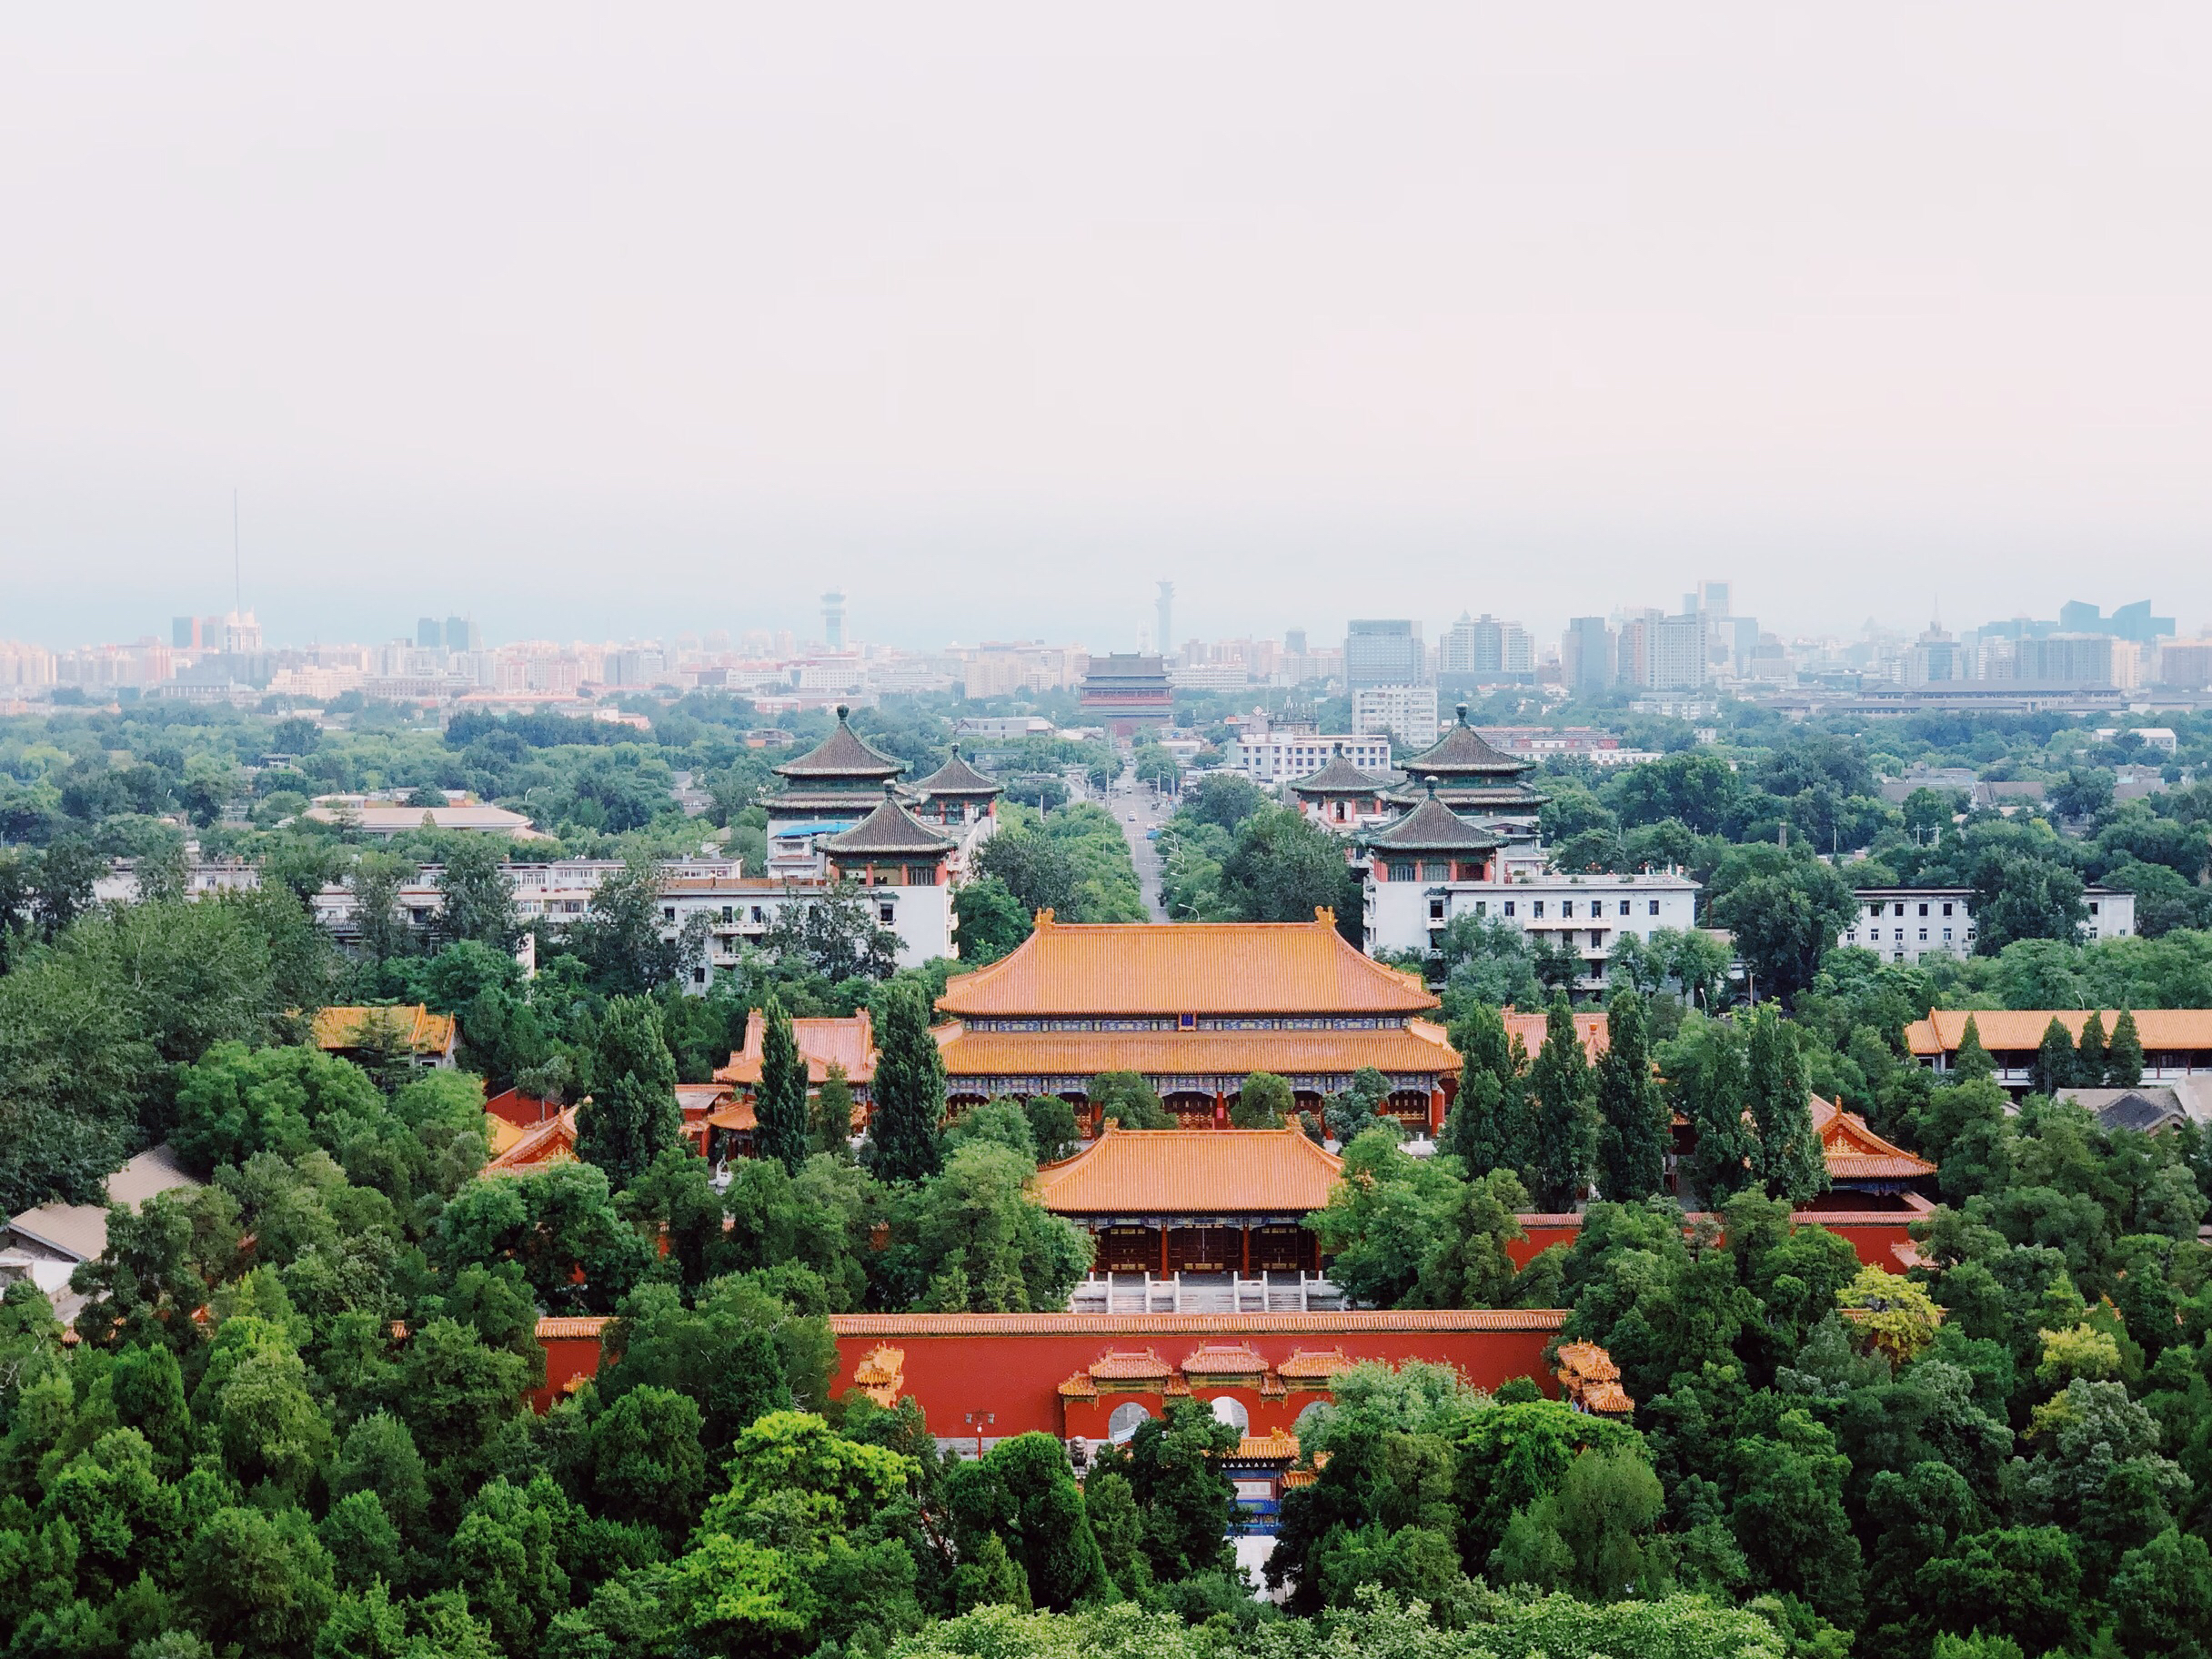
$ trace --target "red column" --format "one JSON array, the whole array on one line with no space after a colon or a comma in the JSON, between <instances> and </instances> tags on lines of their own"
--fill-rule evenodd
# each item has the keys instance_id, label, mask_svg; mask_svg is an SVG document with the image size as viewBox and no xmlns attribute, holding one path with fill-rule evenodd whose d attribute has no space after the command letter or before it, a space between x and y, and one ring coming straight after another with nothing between
<instances>
[{"instance_id":1,"label":"red column","mask_svg":"<svg viewBox=\"0 0 2212 1659\"><path fill-rule=\"evenodd\" d=\"M1160 1276L1165 1279L1169 1274L1168 1229L1165 1217L1161 1217L1160 1228L1161 1245L1160 1257Z\"/></svg>"},{"instance_id":2,"label":"red column","mask_svg":"<svg viewBox=\"0 0 2212 1659\"><path fill-rule=\"evenodd\" d=\"M1228 1123L1228 1111L1223 1091L1218 1089L1214 1094L1213 1125L1216 1129L1226 1128Z\"/></svg>"},{"instance_id":3,"label":"red column","mask_svg":"<svg viewBox=\"0 0 2212 1659\"><path fill-rule=\"evenodd\" d=\"M1242 1275L1248 1278L1251 1274L1251 1227L1249 1223L1241 1230L1242 1250Z\"/></svg>"},{"instance_id":4,"label":"red column","mask_svg":"<svg viewBox=\"0 0 2212 1659\"><path fill-rule=\"evenodd\" d=\"M1445 1121L1446 1105L1444 1092L1440 1083L1433 1083L1430 1096L1429 1124L1432 1136L1441 1132Z\"/></svg>"}]
</instances>

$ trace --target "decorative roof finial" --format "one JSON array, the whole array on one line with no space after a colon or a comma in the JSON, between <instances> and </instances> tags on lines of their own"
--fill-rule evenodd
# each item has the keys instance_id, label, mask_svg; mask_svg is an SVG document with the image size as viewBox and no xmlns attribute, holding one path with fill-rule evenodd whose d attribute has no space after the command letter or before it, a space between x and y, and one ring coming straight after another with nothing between
<instances>
[{"instance_id":1,"label":"decorative roof finial","mask_svg":"<svg viewBox=\"0 0 2212 1659\"><path fill-rule=\"evenodd\" d=\"M1468 725L1468 706L1464 701L1461 701L1456 706L1458 723L1463 727Z\"/></svg>"},{"instance_id":2,"label":"decorative roof finial","mask_svg":"<svg viewBox=\"0 0 2212 1659\"><path fill-rule=\"evenodd\" d=\"M839 721L841 725L847 721L850 712L850 705L840 703L836 709L836 714Z\"/></svg>"}]
</instances>

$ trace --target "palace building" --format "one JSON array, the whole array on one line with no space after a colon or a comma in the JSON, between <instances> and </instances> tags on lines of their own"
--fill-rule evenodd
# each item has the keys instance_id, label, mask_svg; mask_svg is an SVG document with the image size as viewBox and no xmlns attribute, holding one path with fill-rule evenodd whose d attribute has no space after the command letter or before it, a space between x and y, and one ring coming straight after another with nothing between
<instances>
[{"instance_id":1,"label":"palace building","mask_svg":"<svg viewBox=\"0 0 2212 1659\"><path fill-rule=\"evenodd\" d=\"M1340 742L1327 766L1289 783L1288 789L1301 811L1310 819L1345 836L1380 821L1393 810L1387 798L1389 785L1354 766L1344 755Z\"/></svg>"},{"instance_id":2,"label":"palace building","mask_svg":"<svg viewBox=\"0 0 2212 1659\"><path fill-rule=\"evenodd\" d=\"M1342 1163L1293 1126L1277 1130L1118 1131L1110 1124L1087 1148L1039 1171L1034 1192L1043 1208L1085 1227L1094 1241L1093 1273L1235 1273L1245 1279L1267 1272L1321 1272L1316 1236L1302 1224L1307 1214L1326 1205Z\"/></svg>"},{"instance_id":3,"label":"palace building","mask_svg":"<svg viewBox=\"0 0 2212 1659\"><path fill-rule=\"evenodd\" d=\"M950 980L937 1007L951 1020L937 1031L954 1108L1000 1095L1057 1094L1088 1106L1093 1079L1105 1072L1140 1073L1187 1128L1222 1127L1247 1076L1258 1071L1283 1075L1304 1109L1315 1109L1365 1068L1382 1072L1392 1090L1384 1110L1418 1131L1441 1127L1461 1062L1432 1015L1440 1002L1415 976L1372 960L1343 939L1325 910L1309 923L1062 924L1042 910L1030 937L1000 961Z\"/></svg>"}]
</instances>

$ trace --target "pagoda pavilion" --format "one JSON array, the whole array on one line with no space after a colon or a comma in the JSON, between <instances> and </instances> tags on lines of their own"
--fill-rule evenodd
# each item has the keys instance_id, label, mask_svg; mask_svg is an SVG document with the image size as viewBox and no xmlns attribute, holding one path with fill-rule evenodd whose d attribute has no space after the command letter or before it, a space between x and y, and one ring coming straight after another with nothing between
<instances>
[{"instance_id":1,"label":"pagoda pavilion","mask_svg":"<svg viewBox=\"0 0 2212 1659\"><path fill-rule=\"evenodd\" d=\"M945 826L973 824L987 819L995 820L997 800L1003 793L1003 786L979 771L961 756L956 742L946 762L933 773L907 786L918 801L914 814L924 821Z\"/></svg>"},{"instance_id":2,"label":"pagoda pavilion","mask_svg":"<svg viewBox=\"0 0 2212 1659\"><path fill-rule=\"evenodd\" d=\"M1521 781L1533 763L1505 755L1488 742L1467 721L1467 705L1457 705L1457 720L1432 748L1400 763L1409 780L1390 797L1400 806L1411 808L1419 804L1424 786L1433 785L1435 798L1462 817L1500 821L1533 834L1536 816L1549 798Z\"/></svg>"},{"instance_id":3,"label":"pagoda pavilion","mask_svg":"<svg viewBox=\"0 0 2212 1659\"><path fill-rule=\"evenodd\" d=\"M866 818L879 804L891 798L896 779L907 769L906 763L875 749L850 729L847 705L837 709L837 726L828 739L808 753L770 769L785 781L782 789L762 794L761 802L768 814L768 831L771 839L806 828L845 829Z\"/></svg>"},{"instance_id":4,"label":"pagoda pavilion","mask_svg":"<svg viewBox=\"0 0 2212 1659\"><path fill-rule=\"evenodd\" d=\"M1384 882L1488 881L1493 880L1493 857L1503 844L1502 838L1463 819L1443 803L1432 781L1426 794L1413 809L1385 828L1362 836L1361 845L1367 850L1374 880ZM1443 924L1443 900L1433 900L1435 924Z\"/></svg>"},{"instance_id":5,"label":"pagoda pavilion","mask_svg":"<svg viewBox=\"0 0 2212 1659\"><path fill-rule=\"evenodd\" d=\"M1389 786L1352 765L1338 744L1329 763L1319 770L1292 781L1288 789L1306 818L1341 834L1348 834L1389 814L1393 809L1387 795Z\"/></svg>"},{"instance_id":6,"label":"pagoda pavilion","mask_svg":"<svg viewBox=\"0 0 2212 1659\"><path fill-rule=\"evenodd\" d=\"M1095 1078L1105 1072L1138 1072L1187 1127L1226 1127L1229 1107L1252 1071L1283 1075L1305 1110L1349 1086L1355 1072L1370 1067L1388 1078L1391 1091L1384 1110L1416 1130L1440 1127L1460 1061L1431 1015L1440 1005L1417 977L1373 960L1345 940L1324 909L1312 922L1065 925L1041 910L1031 935L1001 960L950 980L937 1007L952 1019L937 1031L953 1106L1005 1095L1059 1094L1086 1108Z\"/></svg>"}]
</instances>

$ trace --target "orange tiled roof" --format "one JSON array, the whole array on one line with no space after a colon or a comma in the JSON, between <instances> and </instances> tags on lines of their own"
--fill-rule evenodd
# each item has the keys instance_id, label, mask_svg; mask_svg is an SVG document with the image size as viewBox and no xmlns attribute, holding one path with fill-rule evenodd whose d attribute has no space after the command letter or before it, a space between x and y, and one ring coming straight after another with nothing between
<instances>
[{"instance_id":1,"label":"orange tiled roof","mask_svg":"<svg viewBox=\"0 0 2212 1659\"><path fill-rule=\"evenodd\" d=\"M1634 1403L1620 1382L1613 1381L1601 1381L1585 1388L1581 1397L1585 1408L1593 1413L1606 1415L1624 1415L1634 1413Z\"/></svg>"},{"instance_id":2,"label":"orange tiled roof","mask_svg":"<svg viewBox=\"0 0 2212 1659\"><path fill-rule=\"evenodd\" d=\"M818 1085L826 1081L830 1065L842 1064L848 1081L856 1085L872 1082L877 1057L870 1012L863 1009L850 1019L802 1017L790 1021L799 1051L807 1062L809 1082ZM749 1015L743 1049L731 1054L729 1063L712 1073L716 1081L757 1085L760 1077L765 1025L763 1013L756 1010Z\"/></svg>"},{"instance_id":3,"label":"orange tiled roof","mask_svg":"<svg viewBox=\"0 0 2212 1659\"><path fill-rule=\"evenodd\" d=\"M528 1134L528 1131L501 1117L488 1112L486 1115L489 1151L495 1157L503 1153L514 1146Z\"/></svg>"},{"instance_id":4,"label":"orange tiled roof","mask_svg":"<svg viewBox=\"0 0 2212 1659\"><path fill-rule=\"evenodd\" d=\"M1065 925L1042 910L1030 937L1000 961L950 980L938 1007L954 1015L1130 1015L1413 1012L1440 1005L1414 977L1376 962L1342 938L1331 920L1308 922Z\"/></svg>"},{"instance_id":5,"label":"orange tiled roof","mask_svg":"<svg viewBox=\"0 0 2212 1659\"><path fill-rule=\"evenodd\" d=\"M1087 1373L1078 1372L1072 1374L1058 1386L1058 1392L1061 1396L1067 1398L1096 1399L1099 1392L1091 1378Z\"/></svg>"},{"instance_id":6,"label":"orange tiled roof","mask_svg":"<svg viewBox=\"0 0 2212 1659\"><path fill-rule=\"evenodd\" d=\"M756 1109L750 1101L739 1099L729 1101L716 1108L708 1114L706 1121L710 1127L749 1132L757 1128Z\"/></svg>"},{"instance_id":7,"label":"orange tiled roof","mask_svg":"<svg viewBox=\"0 0 2212 1659\"><path fill-rule=\"evenodd\" d=\"M1911 1179L1936 1174L1936 1166L1885 1141L1872 1131L1860 1115L1842 1111L1836 1103L1814 1096L1810 1104L1813 1128L1821 1140L1825 1161L1832 1181Z\"/></svg>"},{"instance_id":8,"label":"orange tiled roof","mask_svg":"<svg viewBox=\"0 0 2212 1659\"><path fill-rule=\"evenodd\" d=\"M536 1322L535 1334L539 1341L564 1339L592 1338L600 1336L610 1321L608 1316L543 1316Z\"/></svg>"},{"instance_id":9,"label":"orange tiled roof","mask_svg":"<svg viewBox=\"0 0 2212 1659\"><path fill-rule=\"evenodd\" d=\"M1342 1171L1342 1162L1294 1128L1266 1130L1125 1131L1111 1128L1070 1159L1042 1167L1036 1177L1035 1193L1045 1208L1061 1214L1268 1212L1302 1213L1323 1207Z\"/></svg>"},{"instance_id":10,"label":"orange tiled roof","mask_svg":"<svg viewBox=\"0 0 2212 1659\"><path fill-rule=\"evenodd\" d=\"M2038 1047L2051 1020L2056 1016L2076 1042L2090 1010L1937 1010L1926 1019L1908 1024L1905 1033L1909 1051L1923 1060L1956 1051L1967 1020L1973 1020L1984 1048L1990 1051L2032 1051ZM2212 1050L2212 1009L2134 1010L2139 1040L2145 1051ZM2108 1039L2117 1021L2120 1010L2097 1010Z\"/></svg>"},{"instance_id":11,"label":"orange tiled roof","mask_svg":"<svg viewBox=\"0 0 2212 1659\"><path fill-rule=\"evenodd\" d=\"M1562 1344L1557 1352L1560 1372L1590 1382L1617 1381L1621 1373L1606 1350L1598 1344L1586 1342Z\"/></svg>"},{"instance_id":12,"label":"orange tiled roof","mask_svg":"<svg viewBox=\"0 0 2212 1659\"><path fill-rule=\"evenodd\" d=\"M1328 1379L1352 1366L1354 1362L1339 1348L1324 1352L1301 1351L1277 1368L1278 1374L1287 1380Z\"/></svg>"},{"instance_id":13,"label":"orange tiled roof","mask_svg":"<svg viewBox=\"0 0 2212 1659\"><path fill-rule=\"evenodd\" d=\"M1322 1312L1107 1314L1103 1313L869 1313L828 1315L831 1333L837 1337L1051 1336L1135 1337L1181 1335L1259 1336L1265 1335L1558 1330L1567 1318L1565 1309L1530 1310L1355 1310Z\"/></svg>"},{"instance_id":14,"label":"orange tiled roof","mask_svg":"<svg viewBox=\"0 0 2212 1659\"><path fill-rule=\"evenodd\" d=\"M1533 1060L1541 1049L1547 1032L1547 1015L1542 1011L1522 1011L1510 1008L1503 1010L1503 1020L1509 1035L1519 1037L1528 1056ZM1581 1038L1587 1061L1594 1063L1609 1048L1608 1013L1601 1010L1593 1011L1575 1011L1573 1017L1577 1034Z\"/></svg>"},{"instance_id":15,"label":"orange tiled roof","mask_svg":"<svg viewBox=\"0 0 2212 1659\"><path fill-rule=\"evenodd\" d=\"M1184 1360L1181 1369L1186 1376L1245 1376L1263 1374L1268 1370L1266 1360L1246 1344L1209 1344L1193 1352Z\"/></svg>"},{"instance_id":16,"label":"orange tiled roof","mask_svg":"<svg viewBox=\"0 0 2212 1659\"><path fill-rule=\"evenodd\" d=\"M1296 1436L1282 1429L1277 1429L1263 1436L1243 1435L1234 1457L1242 1461L1294 1460L1299 1454L1299 1443Z\"/></svg>"},{"instance_id":17,"label":"orange tiled roof","mask_svg":"<svg viewBox=\"0 0 2212 1659\"><path fill-rule=\"evenodd\" d=\"M372 1024L391 1030L400 1045L417 1054L445 1054L455 1043L456 1023L454 1015L432 1013L424 1004L387 1007L344 1006L318 1009L311 1024L314 1045L329 1051L363 1046L364 1027Z\"/></svg>"},{"instance_id":18,"label":"orange tiled roof","mask_svg":"<svg viewBox=\"0 0 2212 1659\"><path fill-rule=\"evenodd\" d=\"M505 1173L574 1158L577 1135L575 1106L565 1109L559 1115L525 1132L524 1137L489 1161L485 1167L485 1173Z\"/></svg>"},{"instance_id":19,"label":"orange tiled roof","mask_svg":"<svg viewBox=\"0 0 2212 1659\"><path fill-rule=\"evenodd\" d=\"M1350 1073L1368 1065L1387 1072L1438 1073L1458 1070L1460 1059L1435 1026L1411 1020L1404 1028L1333 1031L1284 1031L1165 1032L978 1031L958 1021L934 1030L950 1079L1084 1075L1116 1070L1151 1074L1203 1074L1242 1077L1258 1070L1287 1073Z\"/></svg>"},{"instance_id":20,"label":"orange tiled roof","mask_svg":"<svg viewBox=\"0 0 2212 1659\"><path fill-rule=\"evenodd\" d=\"M1159 1380L1167 1378L1171 1369L1154 1351L1147 1350L1140 1352L1110 1351L1088 1368L1089 1375L1096 1380Z\"/></svg>"}]
</instances>

